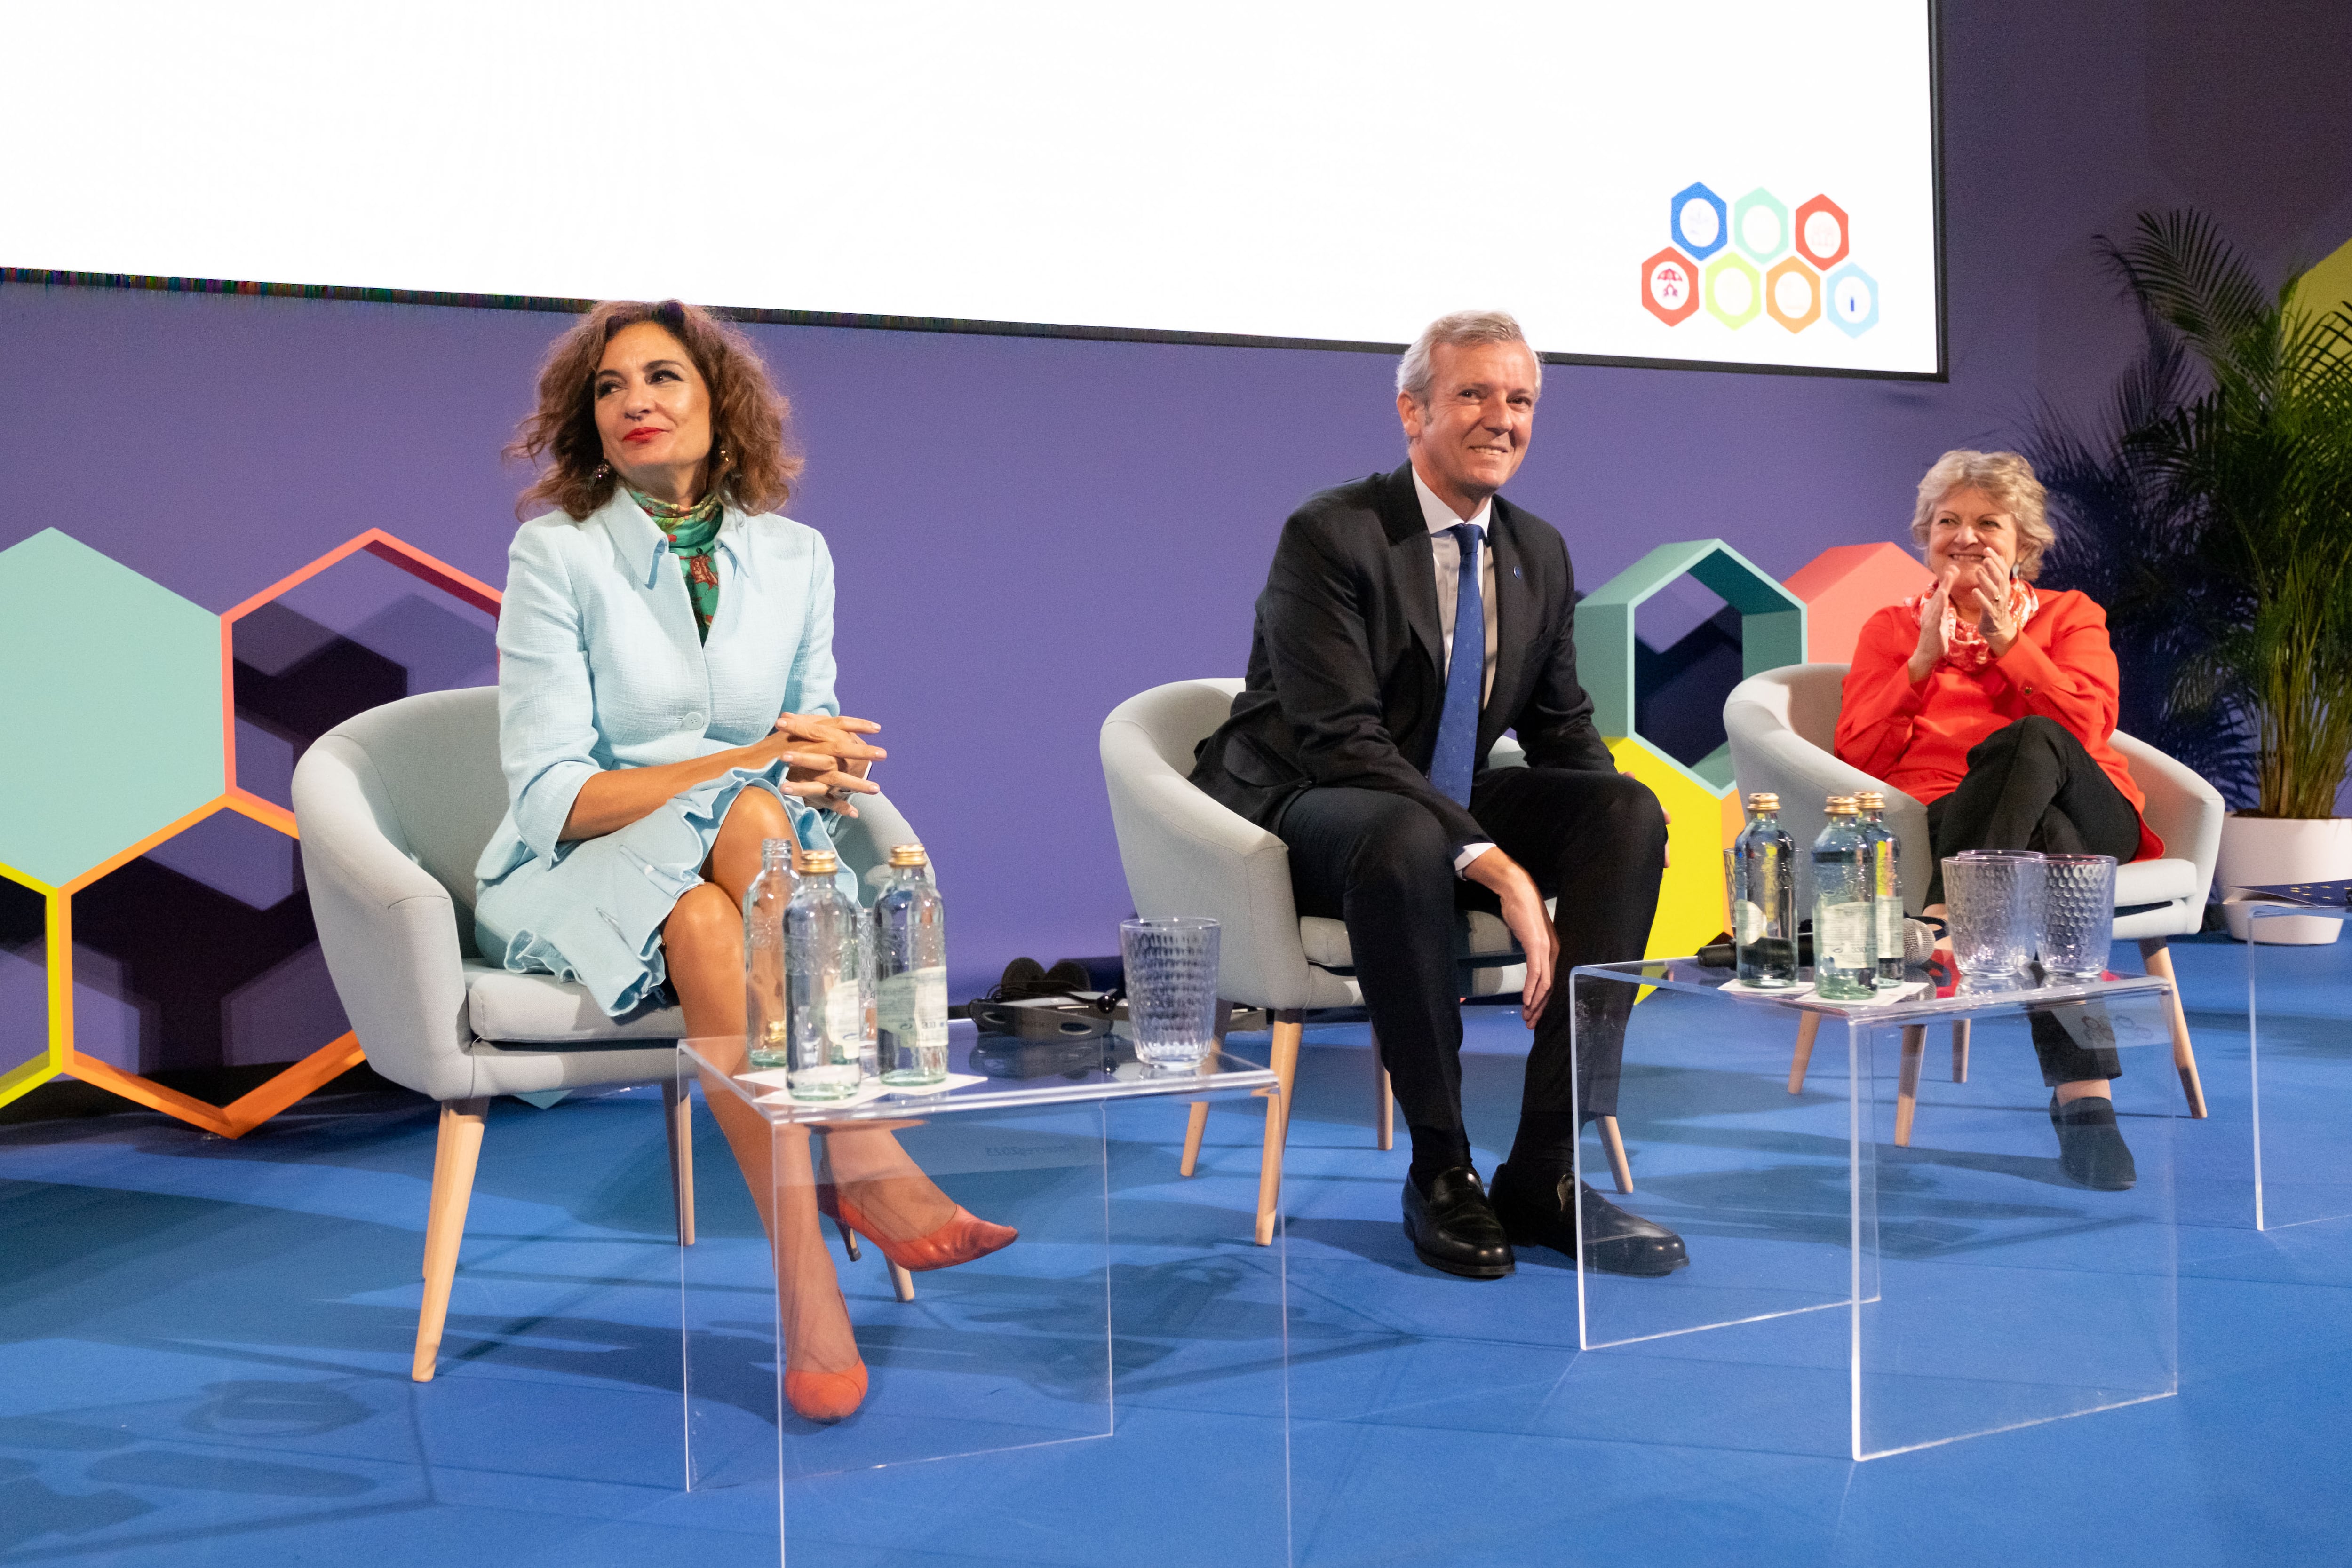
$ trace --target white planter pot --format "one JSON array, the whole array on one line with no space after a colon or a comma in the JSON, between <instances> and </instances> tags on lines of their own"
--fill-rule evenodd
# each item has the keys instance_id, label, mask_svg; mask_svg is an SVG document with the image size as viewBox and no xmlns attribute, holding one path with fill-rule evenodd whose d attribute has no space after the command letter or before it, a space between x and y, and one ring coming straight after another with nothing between
<instances>
[{"instance_id":1,"label":"white planter pot","mask_svg":"<svg viewBox=\"0 0 2352 1568\"><path fill-rule=\"evenodd\" d=\"M2234 901L2243 886L2352 879L2352 819L2289 820L2243 817L2232 814L2223 821L2215 877L2216 892L2228 901ZM2234 902L2225 902L2223 912L2231 936L2238 941L2250 940L2250 928L2257 929L2263 944L2326 945L2338 940L2342 919L2324 916L2252 919Z\"/></svg>"}]
</instances>

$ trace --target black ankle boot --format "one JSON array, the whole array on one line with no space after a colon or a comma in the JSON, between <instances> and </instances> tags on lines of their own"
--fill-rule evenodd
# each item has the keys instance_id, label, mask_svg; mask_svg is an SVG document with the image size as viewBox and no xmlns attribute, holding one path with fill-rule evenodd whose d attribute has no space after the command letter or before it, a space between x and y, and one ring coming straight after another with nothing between
<instances>
[{"instance_id":1,"label":"black ankle boot","mask_svg":"<svg viewBox=\"0 0 2352 1568\"><path fill-rule=\"evenodd\" d=\"M2084 1095L2062 1105L2053 1092L2048 1111L2059 1141L2061 1168L2069 1179L2084 1187L2107 1191L2127 1190L2135 1185L2137 1176L2135 1161L2120 1133L2111 1098Z\"/></svg>"}]
</instances>

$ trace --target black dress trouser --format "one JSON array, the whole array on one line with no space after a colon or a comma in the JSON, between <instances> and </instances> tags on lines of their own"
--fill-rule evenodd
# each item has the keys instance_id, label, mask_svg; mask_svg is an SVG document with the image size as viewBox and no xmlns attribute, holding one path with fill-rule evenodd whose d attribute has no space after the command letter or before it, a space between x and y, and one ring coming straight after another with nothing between
<instances>
[{"instance_id":1,"label":"black dress trouser","mask_svg":"<svg viewBox=\"0 0 2352 1568\"><path fill-rule=\"evenodd\" d=\"M1491 891L1456 876L1444 831L1429 810L1402 794L1354 788L1308 788L1288 804L1276 830L1287 845L1297 912L1344 920L1360 986L1397 1100L1412 1127L1462 1137L1460 1000L1470 989L1457 954L1457 911L1499 908ZM1523 1085L1521 1124L1572 1139L1575 1122L1614 1113L1623 1024L1635 988L1601 985L1583 1025L1585 1058L1571 1116L1570 1004L1567 974L1573 966L1642 958L1654 918L1666 847L1664 812L1647 787L1622 774L1522 768L1484 770L1474 780L1469 811L1499 848L1525 869L1546 896L1559 898L1554 925L1560 943L1552 998L1536 1027Z\"/></svg>"},{"instance_id":2,"label":"black dress trouser","mask_svg":"<svg viewBox=\"0 0 2352 1568\"><path fill-rule=\"evenodd\" d=\"M2137 852L2141 818L2074 733L2049 716L2028 716L1997 731L1969 752L1967 775L1953 791L1927 805L1928 824L1936 861L1924 903L1945 902L1941 860L1965 851L2004 849L2111 855L2121 864ZM2032 1031L2046 1084L2120 1076L2120 1062L2114 1048L2087 1042L2105 1038L2109 1026L2103 1008L2069 1008L2063 1022L2055 1009L2031 1014Z\"/></svg>"}]
</instances>

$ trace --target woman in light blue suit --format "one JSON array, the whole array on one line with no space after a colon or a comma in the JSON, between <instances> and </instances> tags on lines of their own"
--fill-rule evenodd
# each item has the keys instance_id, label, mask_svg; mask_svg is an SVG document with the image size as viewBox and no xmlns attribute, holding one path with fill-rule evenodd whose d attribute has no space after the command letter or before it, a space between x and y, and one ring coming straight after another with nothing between
<instances>
[{"instance_id":1,"label":"woman in light blue suit","mask_svg":"<svg viewBox=\"0 0 2352 1568\"><path fill-rule=\"evenodd\" d=\"M673 302L601 304L552 347L540 380L539 402L509 452L545 465L519 510L551 504L517 532L499 622L500 747L510 807L478 865L478 948L510 968L579 981L614 1016L664 1003L674 991L690 1035L741 1040L747 1025L740 905L768 838L827 850L829 816L855 814L879 727L841 715L835 692L833 563L822 535L776 513L802 465L785 444L786 405L746 339L698 308ZM792 1168L772 1172L768 1129L730 1096L708 1098L743 1169L775 1249L791 1403L812 1419L837 1419L856 1410L867 1383L821 1231L806 1135L775 1145ZM830 1196L843 1217L908 1268L940 1268L997 1249L1015 1233L974 1218L929 1182L886 1131L829 1134Z\"/></svg>"}]
</instances>

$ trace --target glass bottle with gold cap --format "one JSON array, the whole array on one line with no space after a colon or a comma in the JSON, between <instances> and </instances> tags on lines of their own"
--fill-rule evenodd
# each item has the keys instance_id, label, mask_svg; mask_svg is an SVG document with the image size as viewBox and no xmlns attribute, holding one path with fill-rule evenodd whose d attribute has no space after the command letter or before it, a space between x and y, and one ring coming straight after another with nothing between
<instances>
[{"instance_id":1,"label":"glass bottle with gold cap","mask_svg":"<svg viewBox=\"0 0 2352 1568\"><path fill-rule=\"evenodd\" d=\"M1794 843L1779 821L1780 799L1774 792L1757 792L1747 799L1750 820L1737 840L1733 851L1732 925L1738 977L1742 984L1761 988L1794 987L1798 982Z\"/></svg>"},{"instance_id":2,"label":"glass bottle with gold cap","mask_svg":"<svg viewBox=\"0 0 2352 1568\"><path fill-rule=\"evenodd\" d=\"M944 956L943 902L929 876L927 854L919 843L895 846L888 860L891 876L874 906L878 939L880 1064L882 1082L895 1087L923 1087L942 1082L948 1075L948 987Z\"/></svg>"},{"instance_id":3,"label":"glass bottle with gold cap","mask_svg":"<svg viewBox=\"0 0 2352 1568\"><path fill-rule=\"evenodd\" d=\"M1827 1000L1862 1000L1874 995L1876 963L1872 900L1864 853L1865 842L1858 829L1855 801L1850 794L1827 797L1828 820L1811 850L1814 893L1813 937L1815 994Z\"/></svg>"},{"instance_id":4,"label":"glass bottle with gold cap","mask_svg":"<svg viewBox=\"0 0 2352 1568\"><path fill-rule=\"evenodd\" d=\"M859 906L839 891L835 878L839 865L835 852L801 850L793 856L797 883L784 915L789 1089L795 1100L833 1101L852 1098L862 1085L861 1046L866 1037L866 1000L860 973Z\"/></svg>"},{"instance_id":5,"label":"glass bottle with gold cap","mask_svg":"<svg viewBox=\"0 0 2352 1568\"><path fill-rule=\"evenodd\" d=\"M1899 987L1906 982L1905 916L1899 874L1897 837L1885 823L1885 797L1882 791L1856 791L1857 826L1865 841L1865 860L1870 882L1877 982L1880 987Z\"/></svg>"},{"instance_id":6,"label":"glass bottle with gold cap","mask_svg":"<svg viewBox=\"0 0 2352 1568\"><path fill-rule=\"evenodd\" d=\"M761 871L747 889L743 904L748 1041L751 1066L761 1070L790 1068L789 1035L785 998L785 911L794 892L790 860L794 845L790 839L767 839L762 841Z\"/></svg>"}]
</instances>

